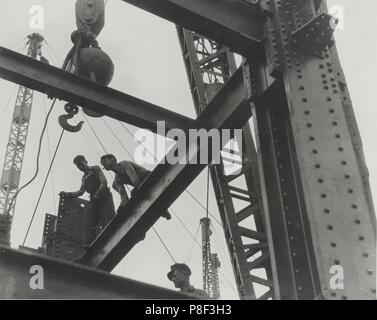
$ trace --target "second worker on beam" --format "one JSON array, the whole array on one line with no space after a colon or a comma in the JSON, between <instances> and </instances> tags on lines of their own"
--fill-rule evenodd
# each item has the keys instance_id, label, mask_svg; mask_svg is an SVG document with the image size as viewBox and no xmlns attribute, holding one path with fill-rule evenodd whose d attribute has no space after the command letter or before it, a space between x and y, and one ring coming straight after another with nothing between
<instances>
[{"instance_id":1,"label":"second worker on beam","mask_svg":"<svg viewBox=\"0 0 377 320\"><path fill-rule=\"evenodd\" d=\"M115 178L113 184L113 188L120 194L121 200L120 207L125 206L129 198L125 189L125 185L130 185L134 188L131 192L131 196L134 195L138 188L142 183L149 175L150 171L139 165L133 162L129 161L122 161L118 163L116 158L113 154L108 154L101 157L101 163L105 170L112 171L115 173ZM167 210L161 215L168 220L172 219L170 214Z\"/></svg>"}]
</instances>

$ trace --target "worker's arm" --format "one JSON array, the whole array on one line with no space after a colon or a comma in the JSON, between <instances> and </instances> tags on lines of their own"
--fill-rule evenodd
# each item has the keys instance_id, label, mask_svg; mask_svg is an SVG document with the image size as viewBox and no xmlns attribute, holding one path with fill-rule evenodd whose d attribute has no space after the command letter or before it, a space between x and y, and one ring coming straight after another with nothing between
<instances>
[{"instance_id":1,"label":"worker's arm","mask_svg":"<svg viewBox=\"0 0 377 320\"><path fill-rule=\"evenodd\" d=\"M79 190L75 192L65 192L63 191L59 193L60 196L64 196L69 199L74 198L76 198L82 196L85 192L84 180L81 185L80 190Z\"/></svg>"},{"instance_id":2,"label":"worker's arm","mask_svg":"<svg viewBox=\"0 0 377 320\"><path fill-rule=\"evenodd\" d=\"M138 190L143 181L149 176L150 172L150 171L141 166L136 163L131 163L130 168L129 174L130 176L130 180L134 182L133 183L134 188L131 192L131 196L135 196L138 192Z\"/></svg>"},{"instance_id":3,"label":"worker's arm","mask_svg":"<svg viewBox=\"0 0 377 320\"><path fill-rule=\"evenodd\" d=\"M124 185L120 186L120 190L119 192L121 200L120 205L121 206L125 206L126 204L129 200L129 198L126 190L124 186L122 186Z\"/></svg>"},{"instance_id":4,"label":"worker's arm","mask_svg":"<svg viewBox=\"0 0 377 320\"><path fill-rule=\"evenodd\" d=\"M121 200L120 205L121 206L125 206L129 199L127 192L123 184L116 181L118 180L115 179L112 186L120 195Z\"/></svg>"},{"instance_id":5,"label":"worker's arm","mask_svg":"<svg viewBox=\"0 0 377 320\"><path fill-rule=\"evenodd\" d=\"M99 187L96 191L94 196L97 197L103 189L107 187L107 180L105 176L100 168L96 166L94 169L96 175L100 182L100 186Z\"/></svg>"},{"instance_id":6,"label":"worker's arm","mask_svg":"<svg viewBox=\"0 0 377 320\"><path fill-rule=\"evenodd\" d=\"M75 192L72 192L68 193L69 198L76 198L81 196L85 193L85 189L83 189L79 188L81 189Z\"/></svg>"}]
</instances>

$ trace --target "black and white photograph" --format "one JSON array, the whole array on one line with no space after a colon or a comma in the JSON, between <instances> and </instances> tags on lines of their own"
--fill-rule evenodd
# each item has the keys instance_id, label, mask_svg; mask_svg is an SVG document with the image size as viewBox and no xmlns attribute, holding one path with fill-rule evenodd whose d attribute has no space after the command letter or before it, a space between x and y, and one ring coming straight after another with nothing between
<instances>
[{"instance_id":1,"label":"black and white photograph","mask_svg":"<svg viewBox=\"0 0 377 320\"><path fill-rule=\"evenodd\" d=\"M376 220L374 201L377 195L376 85L377 63L377 1L371 0L0 0L0 296L0 300L113 300L143 302L137 313L141 318L237 317L237 308L254 305L252 300L376 300Z\"/></svg>"}]
</instances>

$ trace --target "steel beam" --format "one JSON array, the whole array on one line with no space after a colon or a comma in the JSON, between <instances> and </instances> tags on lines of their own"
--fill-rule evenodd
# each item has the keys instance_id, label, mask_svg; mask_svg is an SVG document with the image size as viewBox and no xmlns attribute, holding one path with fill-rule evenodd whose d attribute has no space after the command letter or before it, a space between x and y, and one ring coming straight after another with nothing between
<instances>
[{"instance_id":1,"label":"steel beam","mask_svg":"<svg viewBox=\"0 0 377 320\"><path fill-rule=\"evenodd\" d=\"M99 236L84 255L78 262L87 265L109 271L115 267L140 239L140 235L148 231L160 217L162 212L168 208L206 166L205 164L178 164L174 165L160 163L140 187L136 195L132 197L125 207L120 209L117 215ZM198 127L208 129L241 128L251 116L251 107L245 99L246 95L244 85L242 71L238 70L198 118ZM186 156L187 163L202 150L208 150L208 142L198 146L196 142L187 143ZM170 152L175 153L174 147ZM223 139L222 144L228 142Z\"/></svg>"},{"instance_id":2,"label":"steel beam","mask_svg":"<svg viewBox=\"0 0 377 320\"><path fill-rule=\"evenodd\" d=\"M0 77L26 87L75 104L82 106L90 110L100 112L105 115L138 127L149 129L156 133L157 125L157 121L165 121L167 129L179 128L186 131L190 128L195 128L194 120L173 112L132 96L101 85L84 78L76 76L72 74L4 48L0 46Z\"/></svg>"},{"instance_id":3,"label":"steel beam","mask_svg":"<svg viewBox=\"0 0 377 320\"><path fill-rule=\"evenodd\" d=\"M265 66L255 65L253 60L249 58L252 89L256 99L254 113L264 203L274 282L275 296L280 299L376 299L376 217L370 197L368 178L362 159L361 143L354 125L352 105L347 92L335 49L324 48L321 57L311 50L304 50L292 45L294 33L324 15L319 15L312 0L282 1L269 1L272 16L266 20L271 49L266 56L267 62ZM339 279L333 275L340 271ZM324 18L323 27L328 28ZM334 284L335 277L341 281ZM319 38L326 34L318 33Z\"/></svg>"},{"instance_id":4,"label":"steel beam","mask_svg":"<svg viewBox=\"0 0 377 320\"><path fill-rule=\"evenodd\" d=\"M263 55L263 19L258 5L254 5L245 1L235 0L189 0L122 0L188 29L197 32L202 35L226 45L236 52L244 55L253 56Z\"/></svg>"},{"instance_id":5,"label":"steel beam","mask_svg":"<svg viewBox=\"0 0 377 320\"><path fill-rule=\"evenodd\" d=\"M113 275L101 271L41 255L21 252L4 246L0 246L0 299L93 299L195 299L195 297L188 296L178 292ZM33 266L38 268L40 279L43 277L43 289L32 289L30 284L35 282L31 277L36 277L36 271L32 269Z\"/></svg>"}]
</instances>

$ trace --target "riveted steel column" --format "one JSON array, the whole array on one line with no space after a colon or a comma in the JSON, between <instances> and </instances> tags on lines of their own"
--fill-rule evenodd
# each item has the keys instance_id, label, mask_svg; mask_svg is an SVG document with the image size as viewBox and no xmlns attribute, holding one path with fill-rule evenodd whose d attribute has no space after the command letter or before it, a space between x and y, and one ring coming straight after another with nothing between
<instances>
[{"instance_id":1,"label":"riveted steel column","mask_svg":"<svg viewBox=\"0 0 377 320\"><path fill-rule=\"evenodd\" d=\"M317 11L312 0L288 1L263 1L266 12L266 32L268 36L265 67L259 68L253 61L249 61L253 78L256 107L254 111L258 145L260 152L260 165L263 181L262 185L270 243L273 249L272 259L276 297L283 299L376 299L375 256L376 249L375 216L368 189L369 185L367 176L360 166L362 155L360 142L355 149L356 142L350 117L353 113L351 104L347 103L345 108L344 98L349 99L339 78L342 74L339 70L340 65L335 48L305 48L305 41L298 46L294 37L298 29L321 44L325 33L312 33L316 27L329 30L324 23L328 17ZM314 26L306 30L307 25Z\"/></svg>"}]
</instances>

